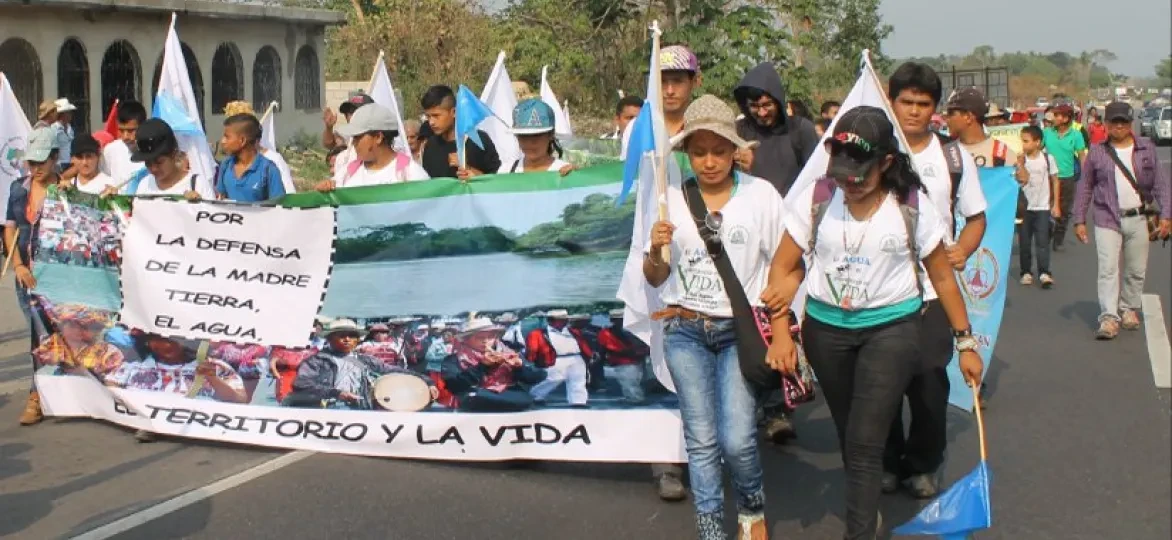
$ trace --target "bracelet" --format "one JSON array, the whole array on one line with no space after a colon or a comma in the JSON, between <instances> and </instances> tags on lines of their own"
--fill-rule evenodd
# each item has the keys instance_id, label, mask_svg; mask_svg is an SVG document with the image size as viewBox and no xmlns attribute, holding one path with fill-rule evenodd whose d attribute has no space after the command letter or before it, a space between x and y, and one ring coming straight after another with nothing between
<instances>
[{"instance_id":1,"label":"bracelet","mask_svg":"<svg viewBox=\"0 0 1172 540\"><path fill-rule=\"evenodd\" d=\"M958 338L971 337L973 334L971 325L967 328L962 330L953 330L953 334L954 338Z\"/></svg>"}]
</instances>

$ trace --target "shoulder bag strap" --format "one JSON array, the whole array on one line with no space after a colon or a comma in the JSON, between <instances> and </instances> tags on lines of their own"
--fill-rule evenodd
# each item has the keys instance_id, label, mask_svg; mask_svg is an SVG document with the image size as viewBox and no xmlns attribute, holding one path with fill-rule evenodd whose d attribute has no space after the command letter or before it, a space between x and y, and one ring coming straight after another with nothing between
<instances>
[{"instance_id":1,"label":"shoulder bag strap","mask_svg":"<svg viewBox=\"0 0 1172 540\"><path fill-rule=\"evenodd\" d=\"M1105 142L1102 146L1106 152L1111 158L1115 164L1122 172L1128 182L1131 186L1138 194L1142 202L1148 201L1140 189L1136 180L1131 171L1122 161L1113 147L1109 142Z\"/></svg>"}]
</instances>

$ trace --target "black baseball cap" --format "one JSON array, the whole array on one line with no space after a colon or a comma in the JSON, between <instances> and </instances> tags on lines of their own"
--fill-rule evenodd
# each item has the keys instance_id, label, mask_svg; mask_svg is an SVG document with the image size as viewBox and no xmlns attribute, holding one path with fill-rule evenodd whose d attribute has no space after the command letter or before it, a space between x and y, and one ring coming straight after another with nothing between
<instances>
[{"instance_id":1,"label":"black baseball cap","mask_svg":"<svg viewBox=\"0 0 1172 540\"><path fill-rule=\"evenodd\" d=\"M76 156L90 154L100 154L101 144L89 133L82 133L77 135L72 142L70 151L72 156Z\"/></svg>"},{"instance_id":2,"label":"black baseball cap","mask_svg":"<svg viewBox=\"0 0 1172 540\"><path fill-rule=\"evenodd\" d=\"M354 113L359 108L364 105L374 103L374 100L367 94L362 92L358 92L353 94L344 102L339 107L339 112L345 115Z\"/></svg>"},{"instance_id":3,"label":"black baseball cap","mask_svg":"<svg viewBox=\"0 0 1172 540\"><path fill-rule=\"evenodd\" d=\"M951 94L946 105L946 110L950 111L954 110L958 110L971 113L976 116L979 120L983 121L988 114L989 108L987 100L982 92L978 89L973 87L957 90Z\"/></svg>"},{"instance_id":4,"label":"black baseball cap","mask_svg":"<svg viewBox=\"0 0 1172 540\"><path fill-rule=\"evenodd\" d=\"M132 153L131 158L132 162L149 162L161 156L175 152L178 148L178 142L172 129L166 122L158 118L152 118L145 121L138 129L136 135L136 142L137 150Z\"/></svg>"},{"instance_id":5,"label":"black baseball cap","mask_svg":"<svg viewBox=\"0 0 1172 540\"><path fill-rule=\"evenodd\" d=\"M869 106L857 106L842 114L835 125L832 136L826 142L830 156L827 175L837 180L854 183L861 183L869 169L898 147L893 125L885 112L881 109Z\"/></svg>"},{"instance_id":6,"label":"black baseball cap","mask_svg":"<svg viewBox=\"0 0 1172 540\"><path fill-rule=\"evenodd\" d=\"M1134 117L1134 112L1132 106L1125 102L1116 101L1109 104L1105 107L1104 117L1108 122L1118 120L1133 121Z\"/></svg>"}]
</instances>

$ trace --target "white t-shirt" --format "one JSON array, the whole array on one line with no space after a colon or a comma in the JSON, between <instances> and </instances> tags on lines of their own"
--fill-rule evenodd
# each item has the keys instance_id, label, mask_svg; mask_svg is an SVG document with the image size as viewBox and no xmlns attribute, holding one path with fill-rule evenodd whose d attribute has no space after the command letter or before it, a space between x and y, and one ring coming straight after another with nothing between
<instances>
[{"instance_id":1,"label":"white t-shirt","mask_svg":"<svg viewBox=\"0 0 1172 540\"><path fill-rule=\"evenodd\" d=\"M115 140L104 147L102 151L102 157L100 161L100 170L114 179L116 184L121 184L129 179L137 172L146 166L142 163L131 162L131 152L125 143L120 140Z\"/></svg>"},{"instance_id":2,"label":"white t-shirt","mask_svg":"<svg viewBox=\"0 0 1172 540\"><path fill-rule=\"evenodd\" d=\"M502 172L517 173L525 173L524 168L523 159L513 162L509 167L500 169ZM546 170L549 172L558 172L565 166L570 164L562 159L555 159Z\"/></svg>"},{"instance_id":3,"label":"white t-shirt","mask_svg":"<svg viewBox=\"0 0 1172 540\"><path fill-rule=\"evenodd\" d=\"M1021 188L1027 200L1027 211L1049 211L1051 207L1051 189L1050 176L1056 176L1058 168L1053 156L1043 152L1039 152L1038 156L1031 158L1027 156L1025 160L1025 168L1029 176L1028 182Z\"/></svg>"},{"instance_id":4,"label":"white t-shirt","mask_svg":"<svg viewBox=\"0 0 1172 540\"><path fill-rule=\"evenodd\" d=\"M282 181L286 194L297 193L290 167L279 152L273 149L265 149L262 155L274 163L280 171Z\"/></svg>"},{"instance_id":5,"label":"white t-shirt","mask_svg":"<svg viewBox=\"0 0 1172 540\"><path fill-rule=\"evenodd\" d=\"M337 188L343 188L391 184L411 181L426 180L430 178L424 169L415 161L410 161L406 168L400 169L395 159L380 170L369 169L365 164L359 167L352 176L337 184Z\"/></svg>"},{"instance_id":6,"label":"white t-shirt","mask_svg":"<svg viewBox=\"0 0 1172 540\"><path fill-rule=\"evenodd\" d=\"M569 330L568 326L559 331L552 327L547 327L547 331L551 346L558 357L578 355L582 353L577 340Z\"/></svg>"},{"instance_id":7,"label":"white t-shirt","mask_svg":"<svg viewBox=\"0 0 1172 540\"><path fill-rule=\"evenodd\" d=\"M168 189L164 190L159 187L154 176L149 174L143 177L134 195L138 196L151 195L174 195L183 196L191 187L191 181L192 173L188 173L184 178ZM203 200L216 200L217 196L210 181L197 175L195 183L195 190Z\"/></svg>"},{"instance_id":8,"label":"white t-shirt","mask_svg":"<svg viewBox=\"0 0 1172 540\"><path fill-rule=\"evenodd\" d=\"M923 150L913 156L913 163L927 190L929 198L945 230L946 243L953 243L952 225L955 221L951 199L952 182L945 154L938 138L933 136L928 146ZM955 213L964 218L971 217L986 211L987 203L980 185L979 171L971 155L962 149L962 176L958 187ZM924 301L930 301L938 297L934 288L924 271ZM923 251L922 255L926 257L928 253ZM923 206L928 206L921 203L921 216ZM962 228L957 228L958 234Z\"/></svg>"},{"instance_id":9,"label":"white t-shirt","mask_svg":"<svg viewBox=\"0 0 1172 540\"><path fill-rule=\"evenodd\" d=\"M1115 168L1116 187L1119 204L1118 208L1122 211L1139 208L1144 206L1139 194L1132 186L1124 172L1117 164ZM1115 148L1116 153L1129 172L1134 176L1133 159L1134 145L1130 145L1125 148Z\"/></svg>"},{"instance_id":10,"label":"white t-shirt","mask_svg":"<svg viewBox=\"0 0 1172 540\"><path fill-rule=\"evenodd\" d=\"M723 217L720 233L723 248L750 301L759 305L759 297L767 284L768 270L784 232L783 201L776 189L767 181L745 174L738 174L738 185L734 194L720 212ZM730 302L720 277L695 224L679 184L672 182L668 188L667 195L669 216L676 227L671 248L672 273L660 291L661 300L667 305L675 305L714 317L729 318L733 316ZM647 241L645 251L649 251L651 243Z\"/></svg>"},{"instance_id":11,"label":"white t-shirt","mask_svg":"<svg viewBox=\"0 0 1172 540\"><path fill-rule=\"evenodd\" d=\"M848 304L852 310L877 308L895 305L919 296L917 271L908 248L908 233L897 199L889 195L868 223L856 221L847 210L841 190L835 190L819 228L813 257L806 257L810 264L805 282L809 297L833 306ZM811 183L793 200L785 213L785 229L800 247L807 249L810 240L813 196L816 184ZM945 232L936 209L931 204L921 204L915 229L917 247L921 257L926 257L940 244Z\"/></svg>"},{"instance_id":12,"label":"white t-shirt","mask_svg":"<svg viewBox=\"0 0 1172 540\"><path fill-rule=\"evenodd\" d=\"M333 179L336 185L340 186L344 184L349 164L357 159L356 149L354 147L353 140L349 140L347 148L337 155L335 159L335 166L333 171Z\"/></svg>"},{"instance_id":13,"label":"white t-shirt","mask_svg":"<svg viewBox=\"0 0 1172 540\"><path fill-rule=\"evenodd\" d=\"M112 177L105 173L99 172L95 177L88 182L82 183L79 178L75 178L74 183L80 192L91 194L100 195L105 188L116 186L117 184Z\"/></svg>"}]
</instances>

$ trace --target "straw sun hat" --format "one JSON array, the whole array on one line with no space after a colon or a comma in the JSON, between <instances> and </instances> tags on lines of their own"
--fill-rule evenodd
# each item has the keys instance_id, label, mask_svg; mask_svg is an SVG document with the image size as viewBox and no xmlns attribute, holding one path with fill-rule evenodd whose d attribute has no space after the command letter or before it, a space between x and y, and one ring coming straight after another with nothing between
<instances>
[{"instance_id":1,"label":"straw sun hat","mask_svg":"<svg viewBox=\"0 0 1172 540\"><path fill-rule=\"evenodd\" d=\"M680 147L693 134L699 131L709 131L731 142L740 149L748 149L755 148L759 143L747 141L737 134L736 125L736 114L730 106L711 94L702 96L693 102L685 111L683 130L670 140L673 147Z\"/></svg>"}]
</instances>

